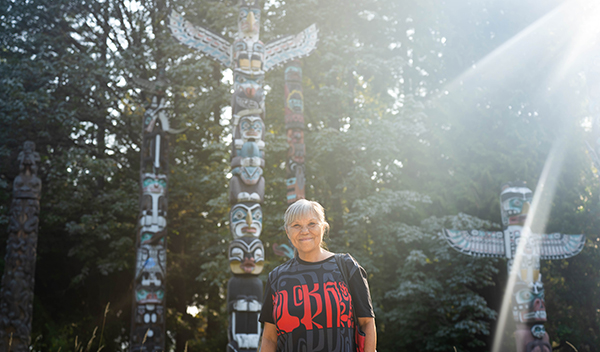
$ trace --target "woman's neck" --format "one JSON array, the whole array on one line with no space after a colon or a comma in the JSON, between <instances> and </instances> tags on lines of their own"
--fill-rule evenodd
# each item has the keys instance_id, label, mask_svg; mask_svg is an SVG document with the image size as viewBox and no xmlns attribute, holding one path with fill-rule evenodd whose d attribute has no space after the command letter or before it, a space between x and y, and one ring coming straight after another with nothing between
<instances>
[{"instance_id":1,"label":"woman's neck","mask_svg":"<svg viewBox=\"0 0 600 352\"><path fill-rule=\"evenodd\" d=\"M298 257L302 260L306 262L318 262L326 259L334 255L333 253L326 250L320 247L318 253L317 251L309 253L298 253Z\"/></svg>"}]
</instances>

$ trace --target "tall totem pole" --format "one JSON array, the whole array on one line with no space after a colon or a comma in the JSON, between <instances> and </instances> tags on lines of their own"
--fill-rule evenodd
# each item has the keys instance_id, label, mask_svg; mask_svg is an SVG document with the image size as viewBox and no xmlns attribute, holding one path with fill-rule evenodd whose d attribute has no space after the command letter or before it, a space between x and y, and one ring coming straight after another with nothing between
<instances>
[{"instance_id":1,"label":"tall totem pole","mask_svg":"<svg viewBox=\"0 0 600 352\"><path fill-rule=\"evenodd\" d=\"M40 207L41 181L37 176L37 162L41 161L39 155L35 150L35 143L27 141L18 156L19 166L19 173L13 184L13 196L10 213L4 273L0 293L0 351L24 352L29 351L34 292L34 280L38 231L38 218Z\"/></svg>"},{"instance_id":2,"label":"tall totem pole","mask_svg":"<svg viewBox=\"0 0 600 352\"><path fill-rule=\"evenodd\" d=\"M167 83L162 77L151 83L142 79L134 78L133 83L152 95L151 103L147 107L143 117L140 178L140 211L138 219L136 241L136 264L134 282L130 351L135 352L163 352L165 347L165 321L166 303L165 299L166 283L166 260L167 192L168 142L166 133L178 133L182 131L171 129L166 111L164 90Z\"/></svg>"},{"instance_id":3,"label":"tall totem pole","mask_svg":"<svg viewBox=\"0 0 600 352\"><path fill-rule=\"evenodd\" d=\"M544 297L544 289L540 272L540 260L564 259L577 255L582 249L585 242L585 235L541 234L531 233L526 241L517 276L517 280L512 294L513 316L518 328L515 333L517 352L529 352L533 351L546 352L552 351L548 335L545 330L543 323L547 321ZM465 231L444 229L445 238L453 248L465 254L480 257L502 257L508 259L508 270L510 274L522 233L530 230L524 227L533 197L532 191L522 182L514 182L503 185L500 195L501 214L504 231L491 231L471 230Z\"/></svg>"},{"instance_id":4,"label":"tall totem pole","mask_svg":"<svg viewBox=\"0 0 600 352\"><path fill-rule=\"evenodd\" d=\"M233 68L232 125L233 141L231 147L231 173L229 201L231 205L230 216L230 231L233 238L229 247L229 260L232 276L228 283L227 302L229 320L227 352L248 352L257 351L261 332L258 317L261 307L263 282L256 276L262 272L264 257L264 248L260 236L262 228L262 215L261 204L264 198L265 180L262 174L264 165L265 103L264 78L266 72L288 61L308 55L316 48L318 30L314 24L297 35L279 38L265 45L259 40L261 12L258 0L240 0L238 21L238 33L232 44L226 39L206 29L192 25L176 12L171 12L170 27L174 37L182 43L205 54L225 66Z\"/></svg>"}]
</instances>

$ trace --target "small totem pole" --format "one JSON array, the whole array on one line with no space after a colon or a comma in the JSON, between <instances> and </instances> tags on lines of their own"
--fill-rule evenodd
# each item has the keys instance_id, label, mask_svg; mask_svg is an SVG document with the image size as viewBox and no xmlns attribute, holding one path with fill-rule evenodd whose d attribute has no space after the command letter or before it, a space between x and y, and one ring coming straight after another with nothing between
<instances>
[{"instance_id":1,"label":"small totem pole","mask_svg":"<svg viewBox=\"0 0 600 352\"><path fill-rule=\"evenodd\" d=\"M29 352L34 292L34 280L38 234L38 218L40 207L41 181L37 176L37 162L41 161L39 155L35 150L35 143L27 141L18 156L19 166L20 171L13 184L13 198L11 206L4 274L2 278L2 287L0 293L0 351Z\"/></svg>"},{"instance_id":2,"label":"small totem pole","mask_svg":"<svg viewBox=\"0 0 600 352\"><path fill-rule=\"evenodd\" d=\"M160 78L153 82L135 78L132 83L152 94L152 99L143 116L140 179L141 186L140 201L140 210L137 227L136 246L136 265L134 281L130 351L135 352L163 352L165 347L165 308L166 260L167 192L168 142L166 133L178 133L183 130L171 130L166 112L164 90L166 86L166 80Z\"/></svg>"},{"instance_id":3,"label":"small totem pole","mask_svg":"<svg viewBox=\"0 0 600 352\"><path fill-rule=\"evenodd\" d=\"M513 317L518 326L515 335L517 352L529 352L533 351L546 352L552 351L548 335L545 330L543 323L547 320L544 297L544 289L540 272L540 260L564 259L577 255L582 249L585 242L585 235L541 234L531 233L525 245L517 276L517 280L512 294L513 302ZM510 273L522 233L530 230L524 227L525 223L533 197L532 191L522 182L506 183L502 188L500 199L502 221L504 230L493 232L474 230L464 231L444 229L444 235L450 245L455 249L465 254L480 257L503 257L508 259L508 269Z\"/></svg>"},{"instance_id":4,"label":"small totem pole","mask_svg":"<svg viewBox=\"0 0 600 352\"><path fill-rule=\"evenodd\" d=\"M261 11L258 0L240 0L237 36L232 44L226 39L201 27L194 26L174 11L170 17L170 27L175 38L182 43L207 55L225 66L233 68L232 125L233 142L231 148L231 160L232 176L230 182L230 229L233 239L229 247L230 270L233 275L228 284L227 301L229 319L227 352L249 352L257 350L261 331L258 317L261 307L263 282L256 276L262 272L264 257L264 247L259 238L262 230L262 215L261 204L264 198L265 180L263 176L264 159L265 109L264 103L265 95L263 87L265 72L288 61L308 55L316 48L318 30L314 24L297 35L280 38L264 45L259 39Z\"/></svg>"}]
</instances>

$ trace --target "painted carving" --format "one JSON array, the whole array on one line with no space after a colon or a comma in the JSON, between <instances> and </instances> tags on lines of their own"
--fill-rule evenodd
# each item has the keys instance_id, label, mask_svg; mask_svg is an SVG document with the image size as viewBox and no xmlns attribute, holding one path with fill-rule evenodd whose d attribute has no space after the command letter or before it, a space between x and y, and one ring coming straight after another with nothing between
<instances>
[{"instance_id":1,"label":"painted carving","mask_svg":"<svg viewBox=\"0 0 600 352\"><path fill-rule=\"evenodd\" d=\"M227 348L227 352L246 352L255 351L258 347L261 332L261 328L258 322L258 316L260 312L263 292L263 283L258 277L252 276L244 276L234 275L229 281L228 286L227 301L227 305L229 316L229 325L228 334L229 342Z\"/></svg>"},{"instance_id":2,"label":"painted carving","mask_svg":"<svg viewBox=\"0 0 600 352\"><path fill-rule=\"evenodd\" d=\"M168 203L167 199L168 179L167 175L168 165L168 146L167 133L178 133L184 130L171 129L165 105L166 100L164 96L167 82L163 77L151 82L136 78L132 80L136 85L152 94L152 100L145 112L142 126L141 171L140 178L141 192L136 247L136 260L132 312L131 339L130 352L154 352L165 351L165 320L164 315L166 310L165 291L167 270L166 245Z\"/></svg>"},{"instance_id":3,"label":"painted carving","mask_svg":"<svg viewBox=\"0 0 600 352\"><path fill-rule=\"evenodd\" d=\"M264 166L264 159L262 158L262 154L257 143L251 142L244 143L237 156L233 158L231 163L232 169L232 174L239 177L246 185L254 185L258 183L262 176L262 166Z\"/></svg>"},{"instance_id":4,"label":"painted carving","mask_svg":"<svg viewBox=\"0 0 600 352\"><path fill-rule=\"evenodd\" d=\"M304 164L305 160L304 127L304 100L301 82L302 78L302 70L298 61L294 61L285 67L285 87L284 91L285 107L285 121L287 140L289 146L287 155L286 166L287 203L290 204L300 199L305 198L305 169Z\"/></svg>"},{"instance_id":5,"label":"painted carving","mask_svg":"<svg viewBox=\"0 0 600 352\"><path fill-rule=\"evenodd\" d=\"M38 233L38 217L40 208L41 182L37 175L37 164L40 160L40 156L35 150L35 143L27 141L18 156L19 168L19 173L13 182L13 196L9 217L8 235L2 284L0 292L0 350L5 351L11 350L17 352L29 352L33 307L35 268Z\"/></svg>"},{"instance_id":6,"label":"painted carving","mask_svg":"<svg viewBox=\"0 0 600 352\"><path fill-rule=\"evenodd\" d=\"M247 142L250 141L258 143L260 141L264 139L265 127L263 122L260 116L255 116L252 115L248 116L244 116L239 119L239 124L235 127L234 137L236 140L240 140L242 145Z\"/></svg>"},{"instance_id":7,"label":"painted carving","mask_svg":"<svg viewBox=\"0 0 600 352\"><path fill-rule=\"evenodd\" d=\"M229 246L229 259L231 272L234 274L242 275L244 274L257 275L261 273L264 265L264 248L262 242L258 239L254 237L241 237L243 238L234 239Z\"/></svg>"},{"instance_id":8,"label":"painted carving","mask_svg":"<svg viewBox=\"0 0 600 352\"><path fill-rule=\"evenodd\" d=\"M228 68L231 64L231 55L230 57L231 46L228 40L219 35L201 27L194 26L183 18L179 13L172 11L169 17L169 26L174 37L183 44L193 49L197 50L219 62Z\"/></svg>"},{"instance_id":9,"label":"painted carving","mask_svg":"<svg viewBox=\"0 0 600 352\"><path fill-rule=\"evenodd\" d=\"M265 47L263 43L259 41L252 43L248 43L246 39L236 39L234 42L232 47L233 51L232 55L233 57L234 69L238 70L247 74L256 74L264 72L264 67L263 67L265 51Z\"/></svg>"},{"instance_id":10,"label":"painted carving","mask_svg":"<svg viewBox=\"0 0 600 352\"><path fill-rule=\"evenodd\" d=\"M585 235L543 234L531 233L525 243L513 293L513 316L517 324L516 338L518 351L551 351L548 336L542 324L547 318L544 297L544 289L540 272L540 260L563 259L576 255L582 250L585 243ZM533 192L522 182L514 182L503 185L500 195L500 203L503 231L488 231L474 230L464 231L444 229L443 233L450 246L465 254L482 257L504 257L508 259L508 268L510 272L523 233L530 230L524 227L533 199Z\"/></svg>"},{"instance_id":11,"label":"painted carving","mask_svg":"<svg viewBox=\"0 0 600 352\"><path fill-rule=\"evenodd\" d=\"M547 318L545 306L544 289L541 279L541 275L539 275L537 281L530 283L520 280L515 285L513 297L513 316L516 322L523 323L538 323L545 322Z\"/></svg>"},{"instance_id":12,"label":"painted carving","mask_svg":"<svg viewBox=\"0 0 600 352\"><path fill-rule=\"evenodd\" d=\"M230 229L234 239L245 237L252 237L259 238L262 230L262 210L260 204L254 203L238 203L231 208L230 215Z\"/></svg>"},{"instance_id":13,"label":"painted carving","mask_svg":"<svg viewBox=\"0 0 600 352\"><path fill-rule=\"evenodd\" d=\"M231 45L226 39L219 35L201 27L193 25L173 10L169 18L169 26L174 37L183 44L198 51L219 62L226 67L232 67L232 54ZM263 70L266 72L289 61L309 55L315 50L318 40L318 30L315 23L298 34L276 39L266 44L264 50ZM255 16L257 12L256 4L246 4L241 6L238 21L238 38L256 42L259 35L260 17Z\"/></svg>"}]
</instances>

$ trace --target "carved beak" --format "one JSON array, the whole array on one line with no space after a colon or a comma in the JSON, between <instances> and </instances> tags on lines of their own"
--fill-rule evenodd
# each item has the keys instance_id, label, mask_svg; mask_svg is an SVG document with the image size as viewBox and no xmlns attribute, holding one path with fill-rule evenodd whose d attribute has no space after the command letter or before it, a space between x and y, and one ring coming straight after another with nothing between
<instances>
[{"instance_id":1,"label":"carved beak","mask_svg":"<svg viewBox=\"0 0 600 352\"><path fill-rule=\"evenodd\" d=\"M248 226L251 226L252 224L252 212L253 211L249 210L246 217L246 224L247 222Z\"/></svg>"},{"instance_id":2,"label":"carved beak","mask_svg":"<svg viewBox=\"0 0 600 352\"><path fill-rule=\"evenodd\" d=\"M531 203L527 202L523 205L521 212L522 215L524 215L528 214L530 208L530 204Z\"/></svg>"},{"instance_id":3,"label":"carved beak","mask_svg":"<svg viewBox=\"0 0 600 352\"><path fill-rule=\"evenodd\" d=\"M247 16L247 21L249 26L249 30L252 31L255 25L256 21L254 15L252 11L250 11Z\"/></svg>"}]
</instances>

